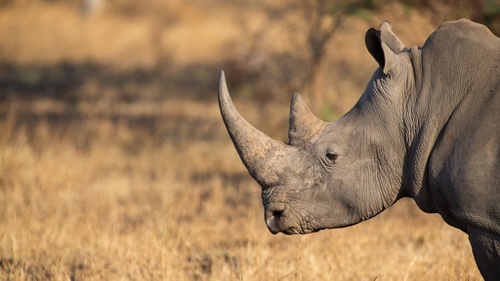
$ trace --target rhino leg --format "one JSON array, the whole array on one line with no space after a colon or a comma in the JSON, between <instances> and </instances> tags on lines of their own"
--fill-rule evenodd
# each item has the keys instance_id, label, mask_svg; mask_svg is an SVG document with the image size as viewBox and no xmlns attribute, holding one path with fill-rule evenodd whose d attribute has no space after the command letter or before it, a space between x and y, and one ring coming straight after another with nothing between
<instances>
[{"instance_id":1,"label":"rhino leg","mask_svg":"<svg viewBox=\"0 0 500 281\"><path fill-rule=\"evenodd\" d=\"M480 271L486 281L499 280L500 276L500 237L490 233L474 227L468 228L469 235L469 239L472 246L473 253L477 264Z\"/></svg>"}]
</instances>

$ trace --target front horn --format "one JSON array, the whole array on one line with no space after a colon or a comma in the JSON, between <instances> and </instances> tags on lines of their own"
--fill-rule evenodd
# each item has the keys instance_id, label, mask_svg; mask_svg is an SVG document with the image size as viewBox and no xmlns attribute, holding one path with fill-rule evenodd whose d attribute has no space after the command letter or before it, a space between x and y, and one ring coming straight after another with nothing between
<instances>
[{"instance_id":1,"label":"front horn","mask_svg":"<svg viewBox=\"0 0 500 281\"><path fill-rule=\"evenodd\" d=\"M219 87L219 105L222 117L228 132L235 147L242 161L252 177L262 186L268 186L278 181L277 175L275 171L278 167L274 167L273 163L277 156L282 154L283 150L287 147L284 143L274 140L252 126L238 113L231 99L227 86L224 72L222 71L220 76Z\"/></svg>"}]
</instances>

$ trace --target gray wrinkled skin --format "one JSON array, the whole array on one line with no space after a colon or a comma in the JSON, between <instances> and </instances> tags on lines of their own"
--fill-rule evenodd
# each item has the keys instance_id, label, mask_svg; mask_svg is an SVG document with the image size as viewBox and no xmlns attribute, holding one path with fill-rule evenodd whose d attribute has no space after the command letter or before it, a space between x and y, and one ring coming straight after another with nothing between
<instances>
[{"instance_id":1,"label":"gray wrinkled skin","mask_svg":"<svg viewBox=\"0 0 500 281\"><path fill-rule=\"evenodd\" d=\"M392 31L389 23L385 22L377 29L368 30L365 37L366 47L380 66L373 75L357 104L345 115L335 122L327 123L319 120L309 111L298 94L293 95L290 113L289 140L287 144L271 139L245 121L236 110L230 99L223 72L221 76L219 99L222 116L232 140L243 162L254 179L261 185L266 224L272 233L305 234L325 229L349 226L373 217L403 197L412 197L423 211L440 214L447 223L468 233L478 267L486 280L499 280L500 274L500 40L485 27L467 20L443 23L428 39L422 48L405 46Z\"/></svg>"}]
</instances>

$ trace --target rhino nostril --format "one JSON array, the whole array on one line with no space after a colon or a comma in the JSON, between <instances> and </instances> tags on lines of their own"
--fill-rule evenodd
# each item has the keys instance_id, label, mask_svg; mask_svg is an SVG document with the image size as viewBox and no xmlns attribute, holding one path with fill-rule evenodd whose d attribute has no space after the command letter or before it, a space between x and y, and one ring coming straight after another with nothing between
<instances>
[{"instance_id":1,"label":"rhino nostril","mask_svg":"<svg viewBox=\"0 0 500 281\"><path fill-rule=\"evenodd\" d=\"M272 211L272 216L278 218L282 216L283 214L283 210L274 210L276 211Z\"/></svg>"},{"instance_id":2,"label":"rhino nostril","mask_svg":"<svg viewBox=\"0 0 500 281\"><path fill-rule=\"evenodd\" d=\"M280 203L272 202L274 203L270 203L265 206L265 218L266 224L268 228L271 233L276 234L284 229L284 225L286 224L285 203Z\"/></svg>"},{"instance_id":3,"label":"rhino nostril","mask_svg":"<svg viewBox=\"0 0 500 281\"><path fill-rule=\"evenodd\" d=\"M273 203L275 204L270 204L268 207L268 211L272 218L273 217L278 218L282 217L285 209L285 205L282 203Z\"/></svg>"}]
</instances>

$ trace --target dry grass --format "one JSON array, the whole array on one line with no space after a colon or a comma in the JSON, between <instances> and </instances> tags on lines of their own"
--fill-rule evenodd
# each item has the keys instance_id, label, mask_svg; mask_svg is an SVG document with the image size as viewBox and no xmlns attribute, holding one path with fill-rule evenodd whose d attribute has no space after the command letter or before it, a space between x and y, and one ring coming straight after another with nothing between
<instances>
[{"instance_id":1,"label":"dry grass","mask_svg":"<svg viewBox=\"0 0 500 281\"><path fill-rule=\"evenodd\" d=\"M409 200L403 200L373 220L345 229L324 231L306 236L270 235L264 224L259 189L244 169L224 129L215 100L216 86L196 95L189 92L198 90L168 81L169 73L150 80L120 72L101 78L86 74L71 86L38 87L37 71L21 69L19 78L7 78L4 70L0 108L0 276L0 280L480 280L466 235L446 225L439 216L424 214ZM137 30L149 28L149 21L127 31L117 27L125 23L124 19L103 17L88 23L67 14L67 7L54 5L27 12L32 17L19 18L19 8L0 11L0 36L11 34L12 38L1 43L2 62L21 66L30 63L53 65L62 61L78 64L89 59L114 67L155 65L150 56L139 51L140 42L152 44L150 33ZM241 97L236 99L237 107L255 125L275 137L282 138L286 133L287 105L283 103L255 104ZM71 22L64 28L105 23L99 32L96 27L85 27L83 34L101 36L107 50L86 45L69 33L64 35L60 26L39 45L30 47L27 42L41 36L28 30L35 25L46 31L54 16ZM183 40L195 40L181 30L210 32L201 24L191 26L172 26ZM351 100L364 87L351 81L338 89L352 91ZM57 45L57 37L70 40L58 49L59 54L40 55ZM341 60L350 44L337 41L340 46L332 60ZM197 21L194 7L185 17L184 22ZM167 50L176 33L164 35ZM354 65L361 66L365 57L352 60ZM361 30L364 24L355 21L352 25ZM211 73L216 80L218 65ZM369 65L360 70L369 73ZM119 36L107 38L110 32ZM174 50L181 53L187 47ZM218 49L212 41L210 48ZM56 93L61 87L63 94Z\"/></svg>"},{"instance_id":2,"label":"dry grass","mask_svg":"<svg viewBox=\"0 0 500 281\"><path fill-rule=\"evenodd\" d=\"M363 224L345 229L326 231L302 237L269 234L264 225L258 187L246 174L222 127L215 104L181 101L170 104L162 105L165 121L177 121L196 128L195 133L179 128L174 137L155 144L153 140L140 141L136 130L122 121L85 121L59 136L53 136L50 123L39 122L30 137L22 128L12 133L10 140L2 139L0 150L0 200L1 204L0 249L0 279L106 280L371 280L479 280L466 235L444 224L438 216L422 214L409 200L399 203L380 216ZM169 133L168 124L157 128L160 132ZM181 111L188 116L179 116Z\"/></svg>"}]
</instances>

